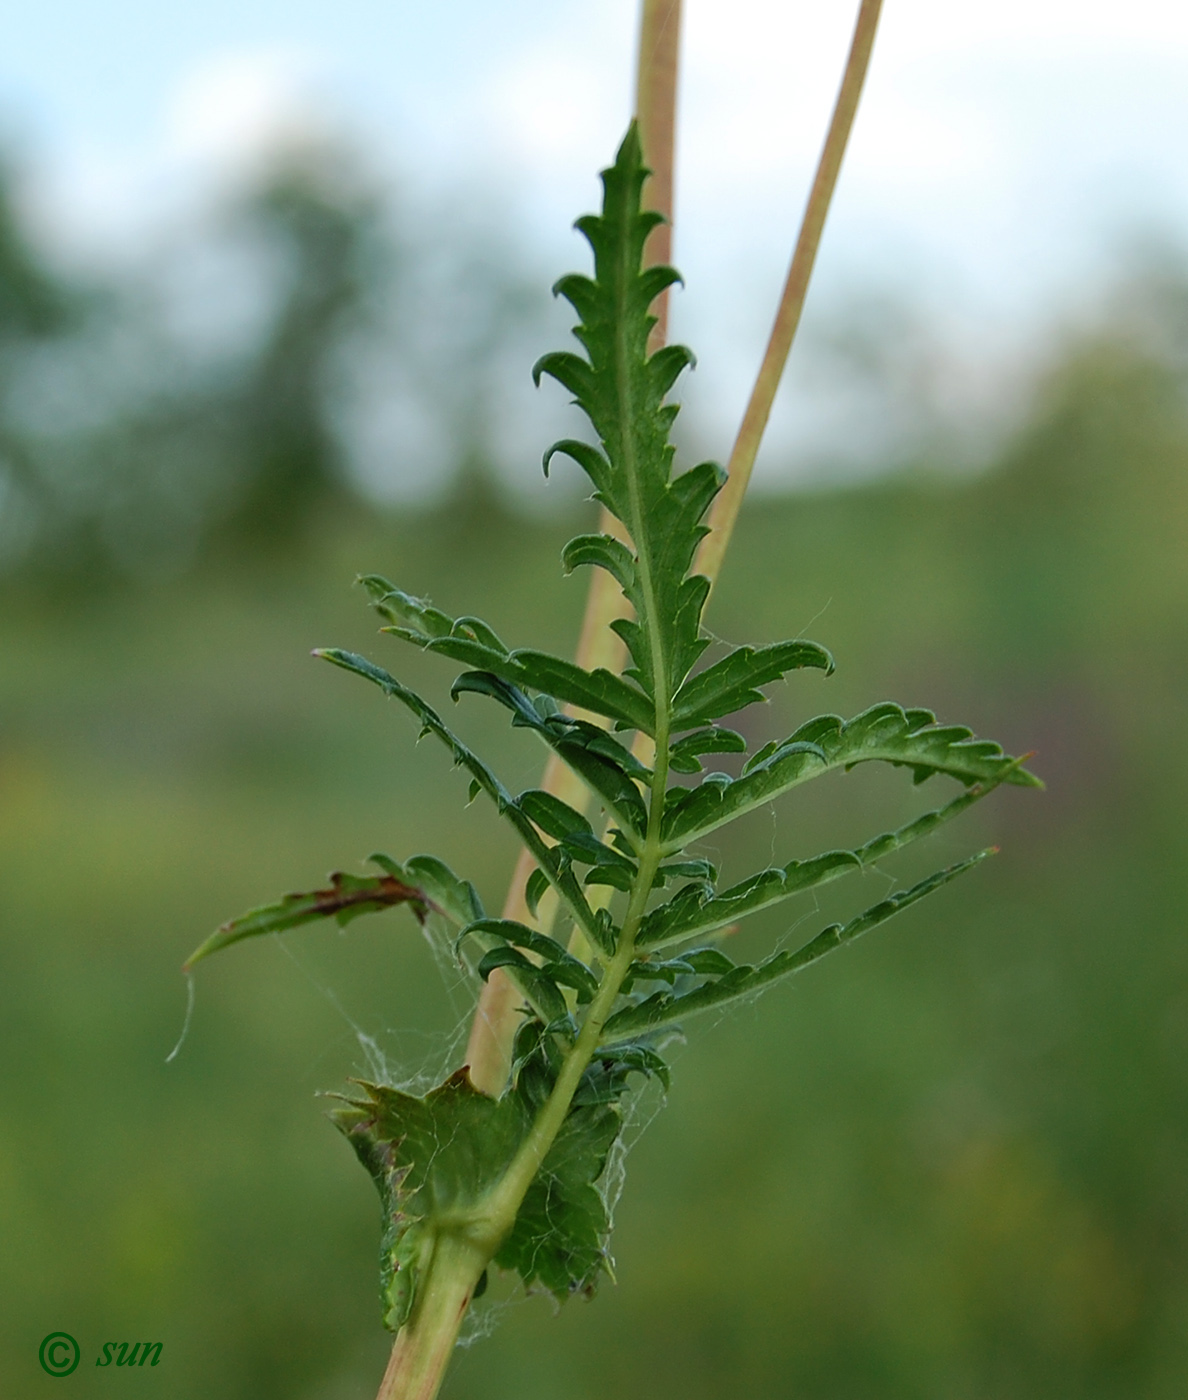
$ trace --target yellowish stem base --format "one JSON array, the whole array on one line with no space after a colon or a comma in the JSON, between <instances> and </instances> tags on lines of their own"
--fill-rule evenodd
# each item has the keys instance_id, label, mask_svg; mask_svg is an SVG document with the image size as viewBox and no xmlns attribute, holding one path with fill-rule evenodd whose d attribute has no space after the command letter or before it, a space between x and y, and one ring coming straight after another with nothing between
<instances>
[{"instance_id":1,"label":"yellowish stem base","mask_svg":"<svg viewBox=\"0 0 1188 1400\"><path fill-rule=\"evenodd\" d=\"M398 1332L376 1400L434 1400L440 1388L475 1287L488 1261L487 1253L468 1240L445 1234L437 1238L430 1264L425 1271L423 1287L408 1323Z\"/></svg>"}]
</instances>

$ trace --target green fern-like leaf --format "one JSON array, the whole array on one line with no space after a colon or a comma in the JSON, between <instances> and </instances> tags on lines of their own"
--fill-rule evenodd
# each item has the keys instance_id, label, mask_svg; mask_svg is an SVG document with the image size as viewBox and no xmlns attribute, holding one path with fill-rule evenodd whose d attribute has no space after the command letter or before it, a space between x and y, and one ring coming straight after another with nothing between
<instances>
[{"instance_id":1,"label":"green fern-like leaf","mask_svg":"<svg viewBox=\"0 0 1188 1400\"><path fill-rule=\"evenodd\" d=\"M450 752L456 765L472 773L474 783L493 801L498 811L515 829L520 839L532 854L578 926L595 945L606 945L605 924L595 917L571 872L561 863L541 837L531 819L487 765L449 729L430 705L384 670L358 655L335 648L319 649L315 654L372 682L391 698L397 699L420 721L422 733L435 735Z\"/></svg>"},{"instance_id":2,"label":"green fern-like leaf","mask_svg":"<svg viewBox=\"0 0 1188 1400\"><path fill-rule=\"evenodd\" d=\"M844 925L832 924L796 951L780 951L755 966L737 965L707 980L692 990L680 993L658 993L644 1001L621 1009L608 1020L603 1030L603 1043L610 1044L669 1027L695 1013L720 1007L748 997L805 968L836 949L851 942L979 864L991 851L985 851L933 875L905 890L884 899Z\"/></svg>"},{"instance_id":3,"label":"green fern-like leaf","mask_svg":"<svg viewBox=\"0 0 1188 1400\"><path fill-rule=\"evenodd\" d=\"M907 710L889 702L874 706L848 722L836 716L824 716L808 722L782 743L772 744L750 759L742 776L732 780L722 774L711 774L696 788L678 793L665 814L664 840L674 850L700 839L719 827L825 773L874 760L911 768L917 779L944 773L966 784L1006 782L1026 786L1043 786L1038 779L991 741L977 740L967 727L937 725L933 713L920 709Z\"/></svg>"},{"instance_id":4,"label":"green fern-like leaf","mask_svg":"<svg viewBox=\"0 0 1188 1400\"><path fill-rule=\"evenodd\" d=\"M931 711L884 702L848 720L822 714L748 756L746 738L726 721L766 697L766 688L807 668L830 675L835 662L824 648L804 638L734 647L707 664L702 614L710 584L692 571L707 511L724 478L711 462L676 472L669 434L678 408L667 397L693 356L679 345L648 354L653 301L678 278L670 267L643 267L644 244L658 217L640 206L646 173L633 127L603 177L603 210L577 222L594 254L593 276L564 276L555 288L576 310L581 351L546 354L534 369L567 387L589 419L595 442L566 439L544 454L572 458L629 537L581 533L562 552L564 570L598 567L615 579L633 613L614 624L630 655L622 675L530 648L511 648L478 616L453 617L374 574L361 579L389 635L455 664L449 695L492 700L572 771L601 810L596 818L541 787L513 793L422 697L368 658L332 647L315 653L395 699L466 774L470 801L484 793L530 855L523 920L487 918L473 888L432 857L375 858L380 875L335 875L327 888L285 898L231 921L197 950L190 964L240 940L333 917L339 923L403 903L422 921L440 920L477 985L496 974L512 982L521 1016L504 1093L480 1094L463 1067L422 1098L385 1085L365 1084L333 1114L377 1183L384 1206L382 1285L386 1325L403 1327L431 1282L442 1241L465 1242L473 1288L492 1262L561 1297L592 1290L608 1264L609 1217L599 1183L620 1131L622 1102L634 1074L670 1085L663 1047L689 1016L753 996L855 940L978 865L984 851L877 902L848 923L832 923L799 949L778 949L752 965L737 965L711 940L742 919L886 860L960 815L1002 784L1041 785L1017 760L962 726L939 724ZM725 888L698 844L727 824L818 777L873 761L905 769L916 783L941 774L962 785L958 795L907 824L856 845L754 872ZM715 753L746 757L737 775L703 770ZM530 927L554 892L562 923ZM645 763L623 730L654 738Z\"/></svg>"},{"instance_id":5,"label":"green fern-like leaf","mask_svg":"<svg viewBox=\"0 0 1188 1400\"><path fill-rule=\"evenodd\" d=\"M286 896L276 903L262 906L224 924L191 955L184 966L187 971L204 958L248 938L284 932L321 919L331 918L341 927L362 915L406 904L421 923L435 915L460 928L484 917L475 887L460 879L439 860L426 856L414 857L402 865L379 853L370 858L384 872L378 875L357 876L341 872L331 874L328 888Z\"/></svg>"},{"instance_id":6,"label":"green fern-like leaf","mask_svg":"<svg viewBox=\"0 0 1188 1400\"><path fill-rule=\"evenodd\" d=\"M529 649L509 650L488 625L473 617L451 619L421 599L409 597L380 577L371 574L362 580L372 594L376 608L393 622L382 630L430 652L442 655L521 687L526 687L608 718L620 726L654 731L654 710L648 698L638 688L603 668L587 671L564 658Z\"/></svg>"},{"instance_id":7,"label":"green fern-like leaf","mask_svg":"<svg viewBox=\"0 0 1188 1400\"><path fill-rule=\"evenodd\" d=\"M694 361L686 347L669 346L647 356L654 298L680 278L671 267L642 267L643 245L661 216L641 208L641 191L647 175L634 126L620 147L614 166L603 172L603 213L582 218L576 223L594 251L594 278L573 274L559 280L554 290L568 300L580 318L574 332L586 353L555 352L539 359L533 376L549 375L572 393L598 435L598 446L569 439L556 443L545 455L546 468L558 453L570 457L591 478L597 499L627 528L634 552L608 536L582 536L564 552L566 568L590 563L611 571L635 609L636 619L615 624L631 652L630 675L653 701L669 702L708 643L699 626L709 581L687 574L705 528L701 520L725 478L720 468L707 462L674 477L670 430L678 408L665 400L681 371Z\"/></svg>"}]
</instances>

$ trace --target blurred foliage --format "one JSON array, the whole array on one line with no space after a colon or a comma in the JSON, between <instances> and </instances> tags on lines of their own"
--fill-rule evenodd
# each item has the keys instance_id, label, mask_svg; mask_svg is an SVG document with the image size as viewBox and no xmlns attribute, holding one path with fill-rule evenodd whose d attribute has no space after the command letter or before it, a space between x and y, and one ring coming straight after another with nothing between
<instances>
[{"instance_id":1,"label":"blurred foliage","mask_svg":"<svg viewBox=\"0 0 1188 1400\"><path fill-rule=\"evenodd\" d=\"M228 431L244 457L243 485L233 511L236 521L257 537L283 536L330 505L346 489L341 466L325 413L326 361L339 338L361 314L368 282L361 252L372 222L365 204L332 197L308 170L282 171L242 213L267 237L279 242L287 255L288 290L236 394L228 405Z\"/></svg>"},{"instance_id":2,"label":"blurred foliage","mask_svg":"<svg viewBox=\"0 0 1188 1400\"><path fill-rule=\"evenodd\" d=\"M736 1015L677 1055L670 1108L634 1148L616 1239L619 1281L592 1306L494 1302L495 1335L461 1358L446 1394L542 1400L743 1396L865 1400L1178 1400L1188 1376L1188 839L1182 813L1188 754L1180 736L1188 670L1188 433L1181 288L1149 282L1124 289L1111 320L1073 339L1037 389L1031 414L981 477L902 475L854 489L752 503L709 614L711 628L742 643L809 629L837 654L838 676L796 678L753 723L760 740L824 706L846 713L887 695L933 703L1036 757L1047 795L999 793L943 838L954 855L993 839L1002 856L888 933ZM63 600L9 588L0 617L0 1000L0 1390L17 1400L43 1393L36 1346L50 1329L70 1330L88 1350L120 1337L163 1339L163 1365L136 1383L172 1400L370 1397L388 1345L375 1317L373 1191L311 1096L387 1059L401 1079L445 1068L467 1012L454 980L399 910L333 935L299 931L202 970L191 1034L175 1064L163 1064L183 1020L182 957L229 912L322 878L325 861L356 871L378 837L397 856L429 848L477 873L485 899L496 903L512 859L509 838L413 738L402 713L306 658L312 645L379 646L348 581L358 567L378 568L451 610L477 595L500 634L563 649L576 634L584 582L556 586L556 554L572 523L508 522L459 542L429 516L391 522L336 516L306 547L262 566L223 562L178 585ZM917 810L896 784L859 772L831 784L811 818L759 815L718 855L728 871L757 852L785 859ZM464 698L456 721L497 754L509 783L534 782L541 755ZM432 695L446 678L429 657L403 654L400 674ZM99 1393L86 1353L73 1392Z\"/></svg>"},{"instance_id":3,"label":"blurred foliage","mask_svg":"<svg viewBox=\"0 0 1188 1400\"><path fill-rule=\"evenodd\" d=\"M22 238L10 181L0 184L0 310L5 326L0 375L0 442L5 447L2 477L8 566L44 579L61 572L73 578L186 563L212 519L226 532L246 531L255 543L287 540L312 514L333 505L347 490L326 419L326 363L359 311L365 292L362 250L371 224L365 202L329 184L326 171L301 163L273 171L259 190L248 192L228 219L235 232L260 244L282 273L256 343L228 364L202 364L169 334L149 285L73 288ZM72 300L84 310L67 324L61 308Z\"/></svg>"},{"instance_id":4,"label":"blurred foliage","mask_svg":"<svg viewBox=\"0 0 1188 1400\"><path fill-rule=\"evenodd\" d=\"M177 575L205 557L300 550L333 517L359 515L369 504L351 436L378 436L369 449L382 494L412 464L441 479L422 484L422 495L442 497L457 480L461 497L501 508L498 474L503 351L540 318L545 291L529 296L514 256L496 239L460 225L418 240L401 207L389 208L351 150L326 141L281 151L253 184L226 194L200 227L187 227L131 269L92 272L85 287L36 247L23 223L16 179L0 169L0 578L17 576L29 588Z\"/></svg>"},{"instance_id":5,"label":"blurred foliage","mask_svg":"<svg viewBox=\"0 0 1188 1400\"><path fill-rule=\"evenodd\" d=\"M43 491L31 445L13 422L10 381L18 376L21 363L43 352L44 347L62 335L73 323L74 299L44 265L39 252L27 234L11 196L12 173L7 164L0 165L0 564L7 543L10 549L27 525L26 519Z\"/></svg>"}]
</instances>

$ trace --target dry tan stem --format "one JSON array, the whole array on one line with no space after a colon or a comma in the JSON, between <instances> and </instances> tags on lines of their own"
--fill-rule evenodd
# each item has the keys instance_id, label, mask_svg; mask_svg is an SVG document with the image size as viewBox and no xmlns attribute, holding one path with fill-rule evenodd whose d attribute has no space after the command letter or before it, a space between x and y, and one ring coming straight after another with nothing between
<instances>
[{"instance_id":1,"label":"dry tan stem","mask_svg":"<svg viewBox=\"0 0 1188 1400\"><path fill-rule=\"evenodd\" d=\"M881 0L862 0L844 75L810 194L769 342L728 463L728 482L716 498L709 517L710 532L703 541L695 565L697 571L715 581L737 517L802 312L819 243L862 90L881 9Z\"/></svg>"},{"instance_id":2,"label":"dry tan stem","mask_svg":"<svg viewBox=\"0 0 1188 1400\"><path fill-rule=\"evenodd\" d=\"M642 13L636 84L636 112L644 161L652 171L643 196L644 206L664 214L666 222L654 229L645 248L644 262L647 266L671 262L674 191L675 145L681 0L645 0ZM669 296L667 289L658 297L652 309L658 320L648 341L651 352L666 344Z\"/></svg>"},{"instance_id":3,"label":"dry tan stem","mask_svg":"<svg viewBox=\"0 0 1188 1400\"><path fill-rule=\"evenodd\" d=\"M670 260L675 119L681 0L644 0L641 23L636 104L643 157L652 172L645 194L646 204L664 214L666 221L652 232L645 251L646 264ZM483 988L471 1030L466 1056L472 1083L486 1094L497 1095L505 1088L521 998L501 970L494 971ZM602 570L593 571L576 659L581 667L621 670L625 655L623 644L608 624L628 611L616 582ZM533 920L525 903L525 888L535 862L524 852L518 862L503 909L503 917L547 928L552 924L552 905L542 901L539 921ZM542 787L581 811L588 801L584 786L553 756L546 766ZM668 292L663 293L653 308L658 318L648 343L652 351L666 343ZM599 529L626 538L620 523L603 510Z\"/></svg>"}]
</instances>

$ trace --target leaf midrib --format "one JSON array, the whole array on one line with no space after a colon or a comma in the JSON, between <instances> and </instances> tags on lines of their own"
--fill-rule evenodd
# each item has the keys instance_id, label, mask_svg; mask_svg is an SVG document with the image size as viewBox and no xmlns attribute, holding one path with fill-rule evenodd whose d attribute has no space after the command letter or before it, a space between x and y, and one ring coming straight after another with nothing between
<instances>
[{"instance_id":1,"label":"leaf midrib","mask_svg":"<svg viewBox=\"0 0 1188 1400\"><path fill-rule=\"evenodd\" d=\"M857 754L851 752L817 761L817 766L802 770L786 782L755 796L744 804L732 807L725 814L715 814L705 823L686 831L678 831L664 839L663 854L667 857L695 843L719 828L754 810L776 800L804 783L833 772L867 762L879 762L909 766L917 765L929 767L934 774L949 776L960 782L983 784L996 781L992 775L972 775L968 778L952 769L928 762L926 758L907 755L891 747L880 749L872 746L870 750Z\"/></svg>"},{"instance_id":2,"label":"leaf midrib","mask_svg":"<svg viewBox=\"0 0 1188 1400\"><path fill-rule=\"evenodd\" d=\"M661 742L661 728L667 743L669 696L667 659L659 629L652 558L645 526L636 439L636 413L631 388L631 356L628 341L630 312L628 288L631 278L629 263L631 201L624 199L615 244L613 340L614 380L620 415L620 440L630 505L631 532L640 568L640 582L645 608L644 624L652 659L656 709L657 745Z\"/></svg>"}]
</instances>

